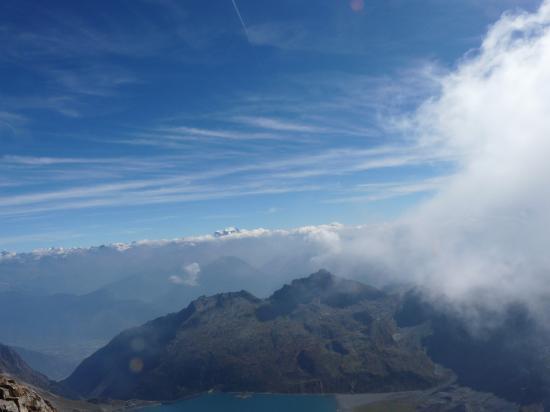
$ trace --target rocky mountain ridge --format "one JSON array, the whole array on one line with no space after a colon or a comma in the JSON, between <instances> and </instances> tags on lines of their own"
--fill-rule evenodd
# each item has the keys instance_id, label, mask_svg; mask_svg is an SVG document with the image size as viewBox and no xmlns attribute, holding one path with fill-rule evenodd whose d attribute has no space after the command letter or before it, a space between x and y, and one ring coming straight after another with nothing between
<instances>
[{"instance_id":1,"label":"rocky mountain ridge","mask_svg":"<svg viewBox=\"0 0 550 412\"><path fill-rule=\"evenodd\" d=\"M395 298L358 282L338 278L325 271L320 271L307 278L296 280L274 293L270 298L262 300L244 291L198 298L182 311L156 319L140 327L127 330L116 337L106 346L84 361L63 384L85 397L125 399L133 398L156 400L174 399L207 390L295 393L343 393L421 389L432 386L448 378L426 355L414 337L414 328L400 330L393 319L398 303Z\"/></svg>"}]
</instances>

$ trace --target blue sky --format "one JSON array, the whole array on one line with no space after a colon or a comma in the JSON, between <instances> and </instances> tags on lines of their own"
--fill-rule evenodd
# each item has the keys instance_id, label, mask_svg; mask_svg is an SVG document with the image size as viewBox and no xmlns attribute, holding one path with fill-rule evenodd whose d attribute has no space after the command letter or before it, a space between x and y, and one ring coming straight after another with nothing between
<instances>
[{"instance_id":1,"label":"blue sky","mask_svg":"<svg viewBox=\"0 0 550 412\"><path fill-rule=\"evenodd\" d=\"M242 23L232 1L118 0L99 2L4 0L0 7L0 249L21 250L53 246L79 246L149 238L170 238L209 232L227 226L276 228L325 223L359 224L388 219L401 215L440 187L454 170L453 158L425 149L398 127L404 116L437 91L437 78L478 47L488 27L507 9L535 10L540 1L484 0L276 0L236 0Z\"/></svg>"}]
</instances>

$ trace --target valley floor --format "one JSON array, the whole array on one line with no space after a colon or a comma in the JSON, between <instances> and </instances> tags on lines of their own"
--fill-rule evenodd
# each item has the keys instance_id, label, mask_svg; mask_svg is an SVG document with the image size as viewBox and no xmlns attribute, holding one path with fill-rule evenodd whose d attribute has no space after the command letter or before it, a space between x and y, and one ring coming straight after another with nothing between
<instances>
[{"instance_id":1,"label":"valley floor","mask_svg":"<svg viewBox=\"0 0 550 412\"><path fill-rule=\"evenodd\" d=\"M508 412L520 412L520 406L506 401L488 393L477 392L469 388L459 386L453 382L427 390L384 393L356 394L348 394L336 395L338 407L338 412L380 412L385 411L402 412L425 411L441 411L470 410Z\"/></svg>"}]
</instances>

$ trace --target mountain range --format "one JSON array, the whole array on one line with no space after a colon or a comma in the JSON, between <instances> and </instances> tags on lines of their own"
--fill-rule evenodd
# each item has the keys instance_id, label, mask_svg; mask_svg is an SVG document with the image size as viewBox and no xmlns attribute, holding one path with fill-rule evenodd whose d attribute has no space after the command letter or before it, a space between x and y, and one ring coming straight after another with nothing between
<instances>
[{"instance_id":1,"label":"mountain range","mask_svg":"<svg viewBox=\"0 0 550 412\"><path fill-rule=\"evenodd\" d=\"M452 406L491 411L503 410L520 411L520 405L532 405L523 411L541 411L542 405L550 406L550 362L548 336L530 316L529 311L519 304L509 305L498 320L493 313L478 312L479 324L490 325L480 330L467 323L463 314L441 301L436 303L417 289L377 289L356 281L339 278L323 270L306 277L294 280L263 299L245 291L220 293L199 297L180 310L118 333L111 341L84 360L68 378L57 383L33 369L57 368L55 359L32 351L0 345L0 374L7 374L42 390L50 400L66 405L77 405L80 410L100 410L92 404L66 400L58 395L87 399L116 399L126 404L130 399L151 400L172 400L213 390L224 392L328 393L387 393L379 397L393 402L398 398L423 410L446 411ZM219 261L220 266L205 270L205 279L221 270L224 261ZM95 296L108 296L110 292L103 290ZM433 409L434 405L447 405L442 409ZM29 314L27 326L34 324ZM231 258L224 263L235 263Z\"/></svg>"},{"instance_id":2,"label":"mountain range","mask_svg":"<svg viewBox=\"0 0 550 412\"><path fill-rule=\"evenodd\" d=\"M32 366L52 379L64 379L82 360L107 343L120 331L140 324L163 314L179 310L201 295L209 295L227 290L229 284L248 284L252 292L264 297L276 288L276 283L268 280L269 276L241 259L231 256L224 256L197 267L197 279L187 283L179 266L168 272L150 271L133 275L111 282L92 292L80 295L69 293L46 293L33 290L13 288L0 293L0 313L10 313L10 320L0 328L0 341L16 348ZM95 253L115 253L111 250L104 252L100 249ZM56 262L60 258L47 256ZM226 279L223 283L218 282L220 278Z\"/></svg>"},{"instance_id":3,"label":"mountain range","mask_svg":"<svg viewBox=\"0 0 550 412\"><path fill-rule=\"evenodd\" d=\"M392 318L399 303L391 296L355 281L340 279L325 271L320 271L306 278L293 281L265 299L260 299L245 291L219 294L209 297L201 297L179 312L156 319L140 327L127 330L116 337L106 346L85 360L63 384L69 389L86 397L101 398L166 400L210 390L233 391L301 393L397 391L430 387L449 379L449 375L430 360L418 343L418 331L414 328L400 329Z\"/></svg>"},{"instance_id":4,"label":"mountain range","mask_svg":"<svg viewBox=\"0 0 550 412\"><path fill-rule=\"evenodd\" d=\"M245 284L250 292L259 296L266 296L280 285L272 281L270 276L241 259L234 256L222 256L202 265L195 263L195 272L191 278L181 267L174 270L163 276L153 272L131 276L109 284L101 289L116 299L129 300L136 300L152 304L166 312L176 311L201 295L209 295L226 291L230 285Z\"/></svg>"}]
</instances>

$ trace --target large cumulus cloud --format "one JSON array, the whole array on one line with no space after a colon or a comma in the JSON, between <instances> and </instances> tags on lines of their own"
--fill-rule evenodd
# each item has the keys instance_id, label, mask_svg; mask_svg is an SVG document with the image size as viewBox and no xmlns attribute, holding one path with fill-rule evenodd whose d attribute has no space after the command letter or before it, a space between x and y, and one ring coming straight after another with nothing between
<instances>
[{"instance_id":1,"label":"large cumulus cloud","mask_svg":"<svg viewBox=\"0 0 550 412\"><path fill-rule=\"evenodd\" d=\"M502 16L489 30L480 48L471 52L460 61L454 69L434 79L438 84L440 92L426 101L414 112L393 120L392 125L413 141L417 149L434 153L454 160L455 172L433 198L421 205L399 221L388 225L363 228L352 244L341 248L354 256L347 256L346 261L361 261L381 268L386 277L420 284L434 294L446 296L459 305L480 304L496 309L510 302L521 301L542 314L550 291L550 254L547 250L550 240L550 1L545 1L536 13L509 13Z\"/></svg>"},{"instance_id":2,"label":"large cumulus cloud","mask_svg":"<svg viewBox=\"0 0 550 412\"><path fill-rule=\"evenodd\" d=\"M439 193L412 216L409 225L412 238L408 253L419 264L418 273L423 283L428 282L452 297L465 298L474 290L488 289L501 300L522 299L531 303L542 298L549 292L550 256L546 250L550 240L550 81L550 2L546 1L535 14L506 14L489 31L480 49L458 65L457 69L441 78L441 94L421 106L409 124L419 143L457 157L458 172Z\"/></svg>"}]
</instances>

